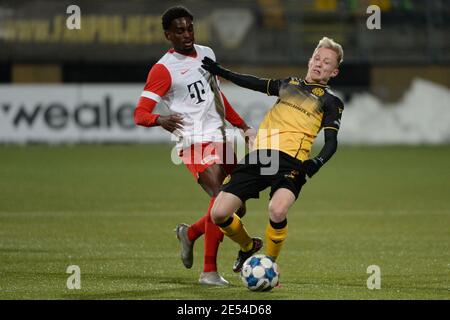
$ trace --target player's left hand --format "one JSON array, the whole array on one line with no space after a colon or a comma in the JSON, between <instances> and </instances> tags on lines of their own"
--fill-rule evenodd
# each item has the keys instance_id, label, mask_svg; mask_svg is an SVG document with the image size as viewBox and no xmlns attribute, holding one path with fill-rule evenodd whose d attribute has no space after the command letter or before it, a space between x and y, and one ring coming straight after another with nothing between
<instances>
[{"instance_id":1,"label":"player's left hand","mask_svg":"<svg viewBox=\"0 0 450 320\"><path fill-rule=\"evenodd\" d=\"M311 177L318 172L321 166L321 164L319 160L312 158L314 159L309 159L304 161L302 164L303 171L304 171L309 178L313 178Z\"/></svg>"},{"instance_id":2,"label":"player's left hand","mask_svg":"<svg viewBox=\"0 0 450 320\"><path fill-rule=\"evenodd\" d=\"M221 67L217 62L213 60L208 57L205 57L202 61L202 68L208 71L212 74L216 75L221 76L227 71Z\"/></svg>"}]
</instances>

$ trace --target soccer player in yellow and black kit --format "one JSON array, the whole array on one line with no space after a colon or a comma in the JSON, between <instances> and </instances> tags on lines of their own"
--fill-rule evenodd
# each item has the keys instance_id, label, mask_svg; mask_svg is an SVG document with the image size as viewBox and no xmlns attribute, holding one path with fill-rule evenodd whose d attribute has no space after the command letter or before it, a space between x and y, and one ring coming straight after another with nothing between
<instances>
[{"instance_id":1,"label":"soccer player in yellow and black kit","mask_svg":"<svg viewBox=\"0 0 450 320\"><path fill-rule=\"evenodd\" d=\"M329 79L337 76L339 72L338 68L343 59L342 46L325 36L319 43L309 61L307 76L303 79L292 77L280 80L262 79L249 75L238 74L223 68L211 59L205 58L202 67L211 73L227 79L240 86L279 97L274 106L268 111L259 127L254 149L238 165L224 185L213 206L212 221L219 226L224 234L240 245L238 256L233 266L233 272L239 272L245 260L260 249L263 245L262 239L250 237L239 218L235 213L248 198L259 198L259 192L270 186L269 219L266 229L266 255L276 261L287 235L287 212L297 198L302 187L306 182L306 175L310 178L330 159L337 149L337 135L344 103L327 87ZM311 147L317 135L324 128L325 144L317 156L310 158Z\"/></svg>"}]
</instances>

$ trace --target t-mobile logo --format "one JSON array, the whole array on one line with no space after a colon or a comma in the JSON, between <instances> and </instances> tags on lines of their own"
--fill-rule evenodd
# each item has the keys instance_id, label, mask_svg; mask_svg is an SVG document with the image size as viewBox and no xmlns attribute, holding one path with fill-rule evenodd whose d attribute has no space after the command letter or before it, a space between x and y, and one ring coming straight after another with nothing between
<instances>
[{"instance_id":1,"label":"t-mobile logo","mask_svg":"<svg viewBox=\"0 0 450 320\"><path fill-rule=\"evenodd\" d=\"M201 80L199 80L195 82L188 85L188 90L192 99L196 98L197 100L196 104L198 104L206 100L202 99L202 95L204 95L205 94L204 85Z\"/></svg>"}]
</instances>

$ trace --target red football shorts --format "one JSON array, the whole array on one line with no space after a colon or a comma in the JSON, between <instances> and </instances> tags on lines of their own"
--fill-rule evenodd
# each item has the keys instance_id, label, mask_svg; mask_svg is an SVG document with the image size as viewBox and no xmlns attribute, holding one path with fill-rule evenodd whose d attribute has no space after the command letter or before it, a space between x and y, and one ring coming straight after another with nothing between
<instances>
[{"instance_id":1,"label":"red football shorts","mask_svg":"<svg viewBox=\"0 0 450 320\"><path fill-rule=\"evenodd\" d=\"M196 179L198 180L199 176L199 173L203 172L210 166L214 164L221 164L228 176L236 166L237 162L237 159L233 149L230 144L221 142L207 142L194 144L180 152L180 156L183 162Z\"/></svg>"}]
</instances>

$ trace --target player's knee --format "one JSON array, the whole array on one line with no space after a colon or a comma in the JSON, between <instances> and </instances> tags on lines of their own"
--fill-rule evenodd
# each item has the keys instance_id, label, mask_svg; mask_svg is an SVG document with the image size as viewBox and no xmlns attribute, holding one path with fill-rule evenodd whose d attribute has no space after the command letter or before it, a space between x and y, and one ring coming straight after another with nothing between
<instances>
[{"instance_id":1,"label":"player's knee","mask_svg":"<svg viewBox=\"0 0 450 320\"><path fill-rule=\"evenodd\" d=\"M288 211L286 207L278 204L274 204L272 202L269 206L269 211L270 219L275 222L280 222L284 220L286 218L287 214Z\"/></svg>"},{"instance_id":2,"label":"player's knee","mask_svg":"<svg viewBox=\"0 0 450 320\"><path fill-rule=\"evenodd\" d=\"M211 211L211 220L212 220L214 224L220 224L227 220L228 216L224 209L223 208L219 206L214 205Z\"/></svg>"}]
</instances>

